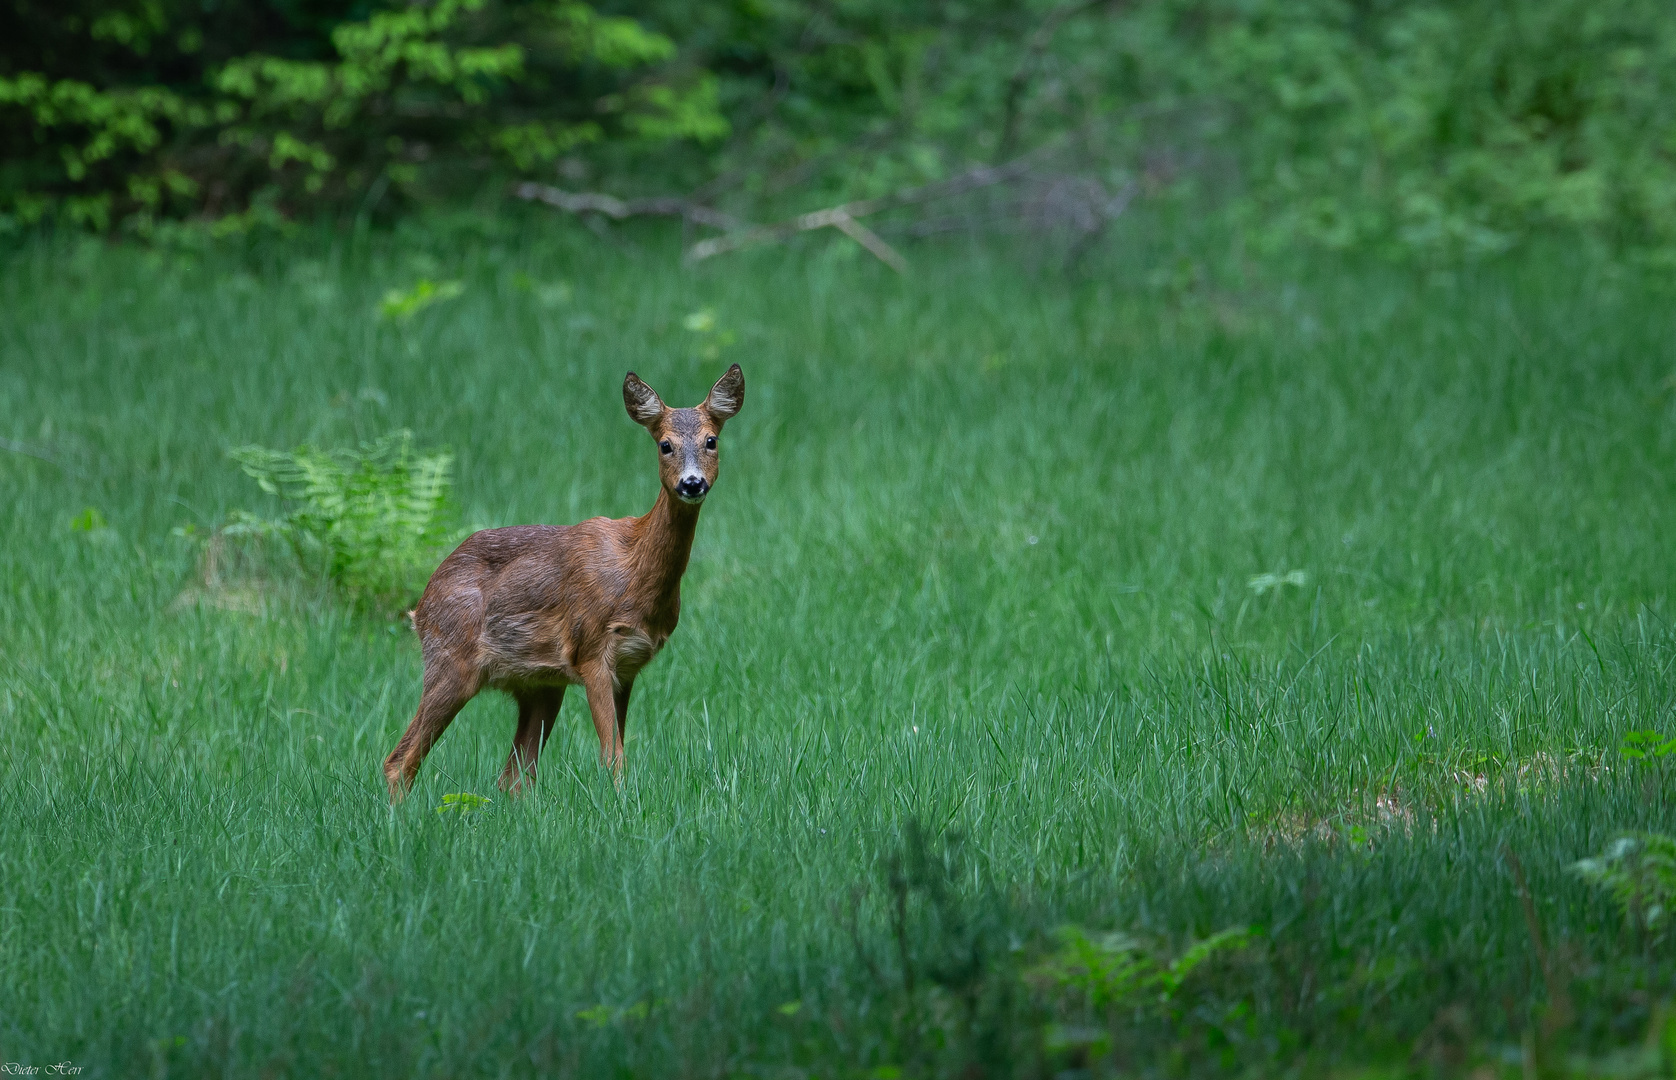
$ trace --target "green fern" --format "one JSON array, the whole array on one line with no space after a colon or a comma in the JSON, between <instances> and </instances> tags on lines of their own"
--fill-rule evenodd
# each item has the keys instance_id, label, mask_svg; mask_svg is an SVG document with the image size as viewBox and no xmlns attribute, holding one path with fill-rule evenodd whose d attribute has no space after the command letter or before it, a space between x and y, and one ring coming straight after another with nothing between
<instances>
[{"instance_id":1,"label":"green fern","mask_svg":"<svg viewBox=\"0 0 1676 1080\"><path fill-rule=\"evenodd\" d=\"M1058 947L1030 972L1036 980L1087 995L1097 1009L1138 1005L1152 1001L1168 1006L1196 968L1218 953L1235 952L1252 944L1257 935L1250 927L1238 926L1227 928L1196 943L1168 964L1147 953L1139 940L1121 931L1092 937L1081 926L1063 925L1056 933Z\"/></svg>"},{"instance_id":2,"label":"green fern","mask_svg":"<svg viewBox=\"0 0 1676 1080\"><path fill-rule=\"evenodd\" d=\"M380 603L409 601L418 593L453 533L448 529L452 455L444 450L427 454L414 451L412 433L403 429L353 450L328 451L306 446L287 452L254 445L235 448L228 454L266 492L279 497L289 508L280 518L268 519L236 510L222 530L228 536L270 536L288 542L301 562L350 593Z\"/></svg>"},{"instance_id":3,"label":"green fern","mask_svg":"<svg viewBox=\"0 0 1676 1080\"><path fill-rule=\"evenodd\" d=\"M1651 931L1664 932L1669 928L1671 912L1676 908L1676 837L1647 832L1621 835L1600 855L1573 863L1570 868L1585 879L1606 889L1622 907L1632 923Z\"/></svg>"}]
</instances>

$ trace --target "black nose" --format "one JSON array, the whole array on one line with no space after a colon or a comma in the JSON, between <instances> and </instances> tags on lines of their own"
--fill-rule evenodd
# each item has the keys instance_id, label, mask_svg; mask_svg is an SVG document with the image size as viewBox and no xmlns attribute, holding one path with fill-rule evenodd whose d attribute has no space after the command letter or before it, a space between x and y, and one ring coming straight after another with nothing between
<instances>
[{"instance_id":1,"label":"black nose","mask_svg":"<svg viewBox=\"0 0 1676 1080\"><path fill-rule=\"evenodd\" d=\"M702 496L707 492L709 485L707 481L702 478L687 477L679 482L676 489L677 494L689 498L694 498Z\"/></svg>"}]
</instances>

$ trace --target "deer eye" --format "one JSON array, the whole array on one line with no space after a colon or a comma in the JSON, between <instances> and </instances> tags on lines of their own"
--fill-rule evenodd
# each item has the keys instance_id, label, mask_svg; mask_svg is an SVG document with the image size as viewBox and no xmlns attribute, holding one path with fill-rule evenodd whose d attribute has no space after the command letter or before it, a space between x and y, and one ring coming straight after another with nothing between
<instances>
[{"instance_id":1,"label":"deer eye","mask_svg":"<svg viewBox=\"0 0 1676 1080\"><path fill-rule=\"evenodd\" d=\"M670 455L673 451L673 444L668 440L662 440L659 444L660 450L665 455Z\"/></svg>"},{"instance_id":2,"label":"deer eye","mask_svg":"<svg viewBox=\"0 0 1676 1080\"><path fill-rule=\"evenodd\" d=\"M714 450L717 444L717 440L715 436L711 436L706 438L705 448L709 450Z\"/></svg>"}]
</instances>

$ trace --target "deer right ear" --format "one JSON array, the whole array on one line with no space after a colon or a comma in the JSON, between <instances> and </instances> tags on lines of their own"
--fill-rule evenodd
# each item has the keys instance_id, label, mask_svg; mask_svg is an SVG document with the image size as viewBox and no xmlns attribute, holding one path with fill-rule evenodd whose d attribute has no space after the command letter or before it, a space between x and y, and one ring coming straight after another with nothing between
<instances>
[{"instance_id":1,"label":"deer right ear","mask_svg":"<svg viewBox=\"0 0 1676 1080\"><path fill-rule=\"evenodd\" d=\"M664 404L652 388L631 371L626 377L623 388L624 401L628 413L637 423L648 427L657 422L665 410Z\"/></svg>"}]
</instances>

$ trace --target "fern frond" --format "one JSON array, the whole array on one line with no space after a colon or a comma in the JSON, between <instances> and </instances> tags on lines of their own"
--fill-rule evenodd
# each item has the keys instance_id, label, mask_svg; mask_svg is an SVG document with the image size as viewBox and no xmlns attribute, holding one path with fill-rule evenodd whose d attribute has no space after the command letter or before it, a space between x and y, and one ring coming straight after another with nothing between
<instances>
[{"instance_id":1,"label":"fern frond","mask_svg":"<svg viewBox=\"0 0 1676 1080\"><path fill-rule=\"evenodd\" d=\"M404 428L352 450L326 451L307 445L288 452L252 445L229 450L229 456L266 492L288 504L285 514L272 522L239 511L229 519L228 529L250 534L275 535L286 538L302 562L322 557L324 575L349 591L386 599L408 598L417 591L450 534L447 518L453 456L445 450L422 455L414 450L412 433Z\"/></svg>"}]
</instances>

